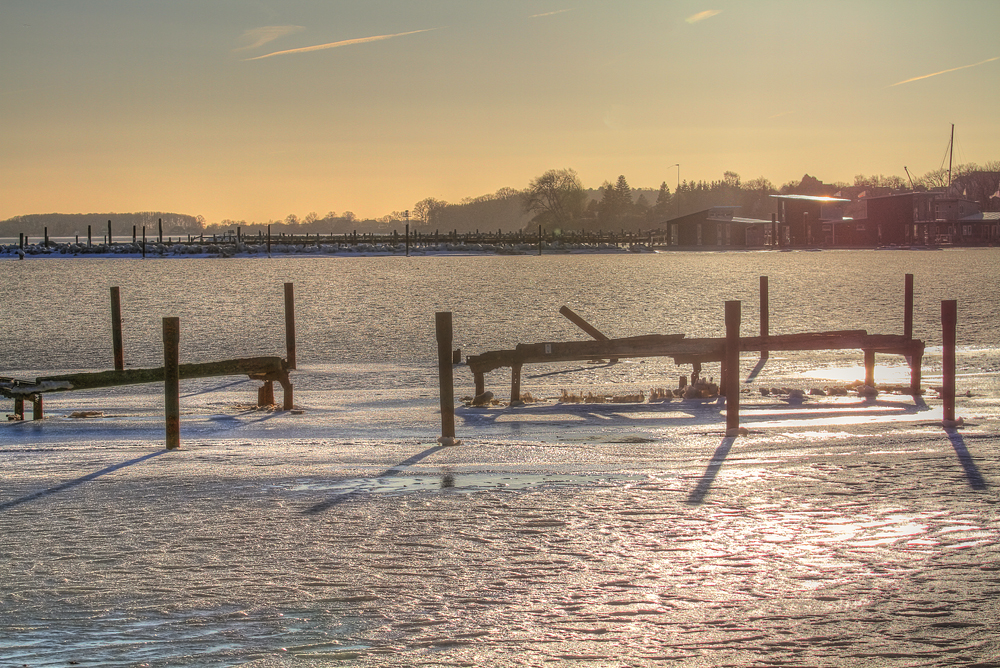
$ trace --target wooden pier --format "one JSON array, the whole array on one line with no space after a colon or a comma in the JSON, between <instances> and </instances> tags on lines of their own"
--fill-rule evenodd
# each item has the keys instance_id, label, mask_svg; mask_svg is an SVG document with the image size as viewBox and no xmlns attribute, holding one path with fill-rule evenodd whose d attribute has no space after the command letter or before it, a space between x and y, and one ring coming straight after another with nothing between
<instances>
[{"instance_id":1,"label":"wooden pier","mask_svg":"<svg viewBox=\"0 0 1000 668\"><path fill-rule=\"evenodd\" d=\"M0 377L0 395L14 400L14 412L10 419L21 420L25 418L25 401L32 402L32 420L41 420L43 416L43 395L50 393L94 389L148 383L164 383L168 448L178 447L179 419L179 381L188 379L240 375L264 382L257 390L257 407L275 404L274 383L280 384L283 391L282 410L293 409L293 389L288 372L296 368L293 283L284 283L284 299L286 359L275 356L234 359L203 363L178 364L180 327L178 318L163 318L164 366L154 368L124 369L124 353L120 296L119 287L111 287L112 340L115 370L88 372L38 377L32 380L22 380L9 377Z\"/></svg>"},{"instance_id":2,"label":"wooden pier","mask_svg":"<svg viewBox=\"0 0 1000 668\"><path fill-rule=\"evenodd\" d=\"M688 338L683 334L660 334L610 339L564 305L559 312L591 335L595 340L517 344L515 349L492 351L468 357L466 361L474 376L476 396L485 394L485 374L503 367L511 368L510 406L521 404L521 376L524 365L644 357L671 357L677 365L693 365L692 384L700 377L703 363L720 362L720 394L727 396L727 433L736 431L738 420L739 353L757 351L763 364L770 351L861 350L864 356L865 385L875 387L874 372L876 354L894 354L906 357L910 370L910 394L920 395L921 368L925 347L924 342L912 337L913 307L913 276L907 273L905 280L903 334L871 334L864 330L845 330L771 335L769 331L769 301L767 277L760 277L760 336L739 336L741 302L727 301L725 316L727 336L723 338Z\"/></svg>"},{"instance_id":3,"label":"wooden pier","mask_svg":"<svg viewBox=\"0 0 1000 668\"><path fill-rule=\"evenodd\" d=\"M474 376L477 396L485 391L485 373L504 367L511 367L511 402L519 402L522 366L531 364L645 357L671 357L677 365L693 364L695 377L699 377L702 364L725 361L726 338L687 338L682 334L654 335L602 340L518 344L513 350L492 351L468 357L466 361ZM920 385L920 367L924 351L924 342L901 335L870 334L865 330L849 330L746 337L738 338L738 352L799 351L847 349L861 349L865 354L866 384L874 386L874 357L875 353L903 355L908 358L911 372L911 393L918 394Z\"/></svg>"},{"instance_id":4,"label":"wooden pier","mask_svg":"<svg viewBox=\"0 0 1000 668\"><path fill-rule=\"evenodd\" d=\"M15 401L14 415L19 419L24 419L24 403L30 401L33 408L33 420L42 419L42 395L47 393L86 390L128 385L165 382L165 367L89 372L39 377L33 380L19 380L11 378L0 378L0 395ZM292 386L290 381L288 364L281 357L255 357L214 362L179 365L179 380L236 375L245 375L254 380L264 381L265 385L258 391L258 406L274 403L273 383L278 381L284 392L283 410L292 409Z\"/></svg>"}]
</instances>

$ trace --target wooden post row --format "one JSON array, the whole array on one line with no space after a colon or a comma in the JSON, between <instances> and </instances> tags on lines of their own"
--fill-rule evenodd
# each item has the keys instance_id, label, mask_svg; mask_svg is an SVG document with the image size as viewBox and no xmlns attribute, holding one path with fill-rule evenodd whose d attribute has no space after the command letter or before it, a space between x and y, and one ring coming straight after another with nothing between
<instances>
[{"instance_id":1,"label":"wooden post row","mask_svg":"<svg viewBox=\"0 0 1000 668\"><path fill-rule=\"evenodd\" d=\"M294 300L293 283L284 283L284 305L286 337L286 359L289 369L296 369L296 352L295 329Z\"/></svg>"},{"instance_id":2,"label":"wooden post row","mask_svg":"<svg viewBox=\"0 0 1000 668\"><path fill-rule=\"evenodd\" d=\"M164 400L166 449L175 449L180 447L180 426L179 389L179 318L174 317L170 318L164 317L162 321L164 353Z\"/></svg>"},{"instance_id":3,"label":"wooden post row","mask_svg":"<svg viewBox=\"0 0 1000 668\"><path fill-rule=\"evenodd\" d=\"M956 374L956 340L957 318L957 300L951 300L941 301L942 342L943 426L952 427L957 425L955 414Z\"/></svg>"},{"instance_id":4,"label":"wooden post row","mask_svg":"<svg viewBox=\"0 0 1000 668\"><path fill-rule=\"evenodd\" d=\"M110 288L112 327L114 366L116 371L124 371L124 360L120 295L120 289L117 285Z\"/></svg>"},{"instance_id":5,"label":"wooden post row","mask_svg":"<svg viewBox=\"0 0 1000 668\"><path fill-rule=\"evenodd\" d=\"M739 435L739 401L740 397L739 376L739 338L741 314L741 302L737 300L725 301L726 346L725 351L725 375L724 382L726 390L727 437L734 437Z\"/></svg>"},{"instance_id":6,"label":"wooden post row","mask_svg":"<svg viewBox=\"0 0 1000 668\"><path fill-rule=\"evenodd\" d=\"M440 397L440 404L442 431L439 441L444 445L458 444L455 440L454 395L452 357L453 329L451 312L437 312L435 317L436 335L438 350Z\"/></svg>"},{"instance_id":7,"label":"wooden post row","mask_svg":"<svg viewBox=\"0 0 1000 668\"><path fill-rule=\"evenodd\" d=\"M768 276L760 276L760 307L759 311L760 325L760 337L765 340L769 335L769 299ZM761 359L768 359L770 353L765 347L760 354Z\"/></svg>"},{"instance_id":8,"label":"wooden post row","mask_svg":"<svg viewBox=\"0 0 1000 668\"><path fill-rule=\"evenodd\" d=\"M905 274L904 295L904 335L908 338L912 338L913 322L914 279L913 274Z\"/></svg>"}]
</instances>

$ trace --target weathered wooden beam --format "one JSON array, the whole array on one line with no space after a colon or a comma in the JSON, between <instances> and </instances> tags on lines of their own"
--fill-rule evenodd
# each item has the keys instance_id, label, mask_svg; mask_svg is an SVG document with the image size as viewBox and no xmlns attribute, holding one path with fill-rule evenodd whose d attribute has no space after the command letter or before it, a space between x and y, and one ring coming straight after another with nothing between
<instances>
[{"instance_id":1,"label":"weathered wooden beam","mask_svg":"<svg viewBox=\"0 0 1000 668\"><path fill-rule=\"evenodd\" d=\"M439 440L444 444L453 444L455 437L455 416L452 356L453 330L453 321L451 312L437 312L435 317L436 339L438 346L439 392L442 433Z\"/></svg>"},{"instance_id":2,"label":"weathered wooden beam","mask_svg":"<svg viewBox=\"0 0 1000 668\"><path fill-rule=\"evenodd\" d=\"M70 374L37 378L33 391L44 392L78 390L158 382L164 382L164 367L157 368ZM283 361L280 357L257 357L201 363L179 365L179 378L184 379L236 375L249 375L280 374L287 371ZM24 393L28 393L30 386L26 386Z\"/></svg>"},{"instance_id":3,"label":"weathered wooden beam","mask_svg":"<svg viewBox=\"0 0 1000 668\"><path fill-rule=\"evenodd\" d=\"M725 371L724 378L720 380L724 383L726 391L727 437L734 437L739 435L739 404L740 398L739 375L739 338L741 315L741 302L737 300L725 302L726 350L724 361Z\"/></svg>"},{"instance_id":4,"label":"weathered wooden beam","mask_svg":"<svg viewBox=\"0 0 1000 668\"><path fill-rule=\"evenodd\" d=\"M165 422L165 441L167 450L180 448L179 364L179 317L163 317L162 322L162 328L164 359L164 400Z\"/></svg>"},{"instance_id":5,"label":"weathered wooden beam","mask_svg":"<svg viewBox=\"0 0 1000 668\"><path fill-rule=\"evenodd\" d=\"M584 319L566 306L561 306L559 313L568 319L593 338L597 340L607 341L609 338L590 324Z\"/></svg>"},{"instance_id":6,"label":"weathered wooden beam","mask_svg":"<svg viewBox=\"0 0 1000 668\"><path fill-rule=\"evenodd\" d=\"M124 370L124 358L120 293L120 289L117 285L110 288L112 327L112 335L114 362L114 367L116 371L120 371ZM110 232L110 220L109 222L109 234Z\"/></svg>"},{"instance_id":7,"label":"weathered wooden beam","mask_svg":"<svg viewBox=\"0 0 1000 668\"><path fill-rule=\"evenodd\" d=\"M943 426L948 427L957 426L955 407L956 381L957 300L943 300L941 304L942 344L942 372Z\"/></svg>"}]
</instances>

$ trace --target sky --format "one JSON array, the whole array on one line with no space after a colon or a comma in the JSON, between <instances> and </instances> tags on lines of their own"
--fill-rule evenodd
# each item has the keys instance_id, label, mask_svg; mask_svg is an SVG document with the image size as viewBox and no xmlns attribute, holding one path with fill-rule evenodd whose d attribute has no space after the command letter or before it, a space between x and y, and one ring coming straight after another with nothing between
<instances>
[{"instance_id":1,"label":"sky","mask_svg":"<svg viewBox=\"0 0 1000 668\"><path fill-rule=\"evenodd\" d=\"M748 180L764 176L777 186L809 174L826 182L853 182L856 174L918 175L947 166L948 135L955 124L955 163L1000 161L1000 41L1000 3L995 0L830 0L630 0L70 0L0 0L0 220L20 214L161 211L204 216L209 224L227 219L257 222L348 210L365 219L404 210L427 197L455 202L508 187L521 188L548 169L574 168L587 188L625 176L632 187L654 187L679 180L718 180L729 170Z\"/></svg>"}]
</instances>

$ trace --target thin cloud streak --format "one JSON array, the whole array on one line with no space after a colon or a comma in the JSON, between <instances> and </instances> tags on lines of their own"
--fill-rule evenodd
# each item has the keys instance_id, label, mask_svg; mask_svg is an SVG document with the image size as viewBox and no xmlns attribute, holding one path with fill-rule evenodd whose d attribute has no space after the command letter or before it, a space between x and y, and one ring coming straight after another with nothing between
<instances>
[{"instance_id":1,"label":"thin cloud streak","mask_svg":"<svg viewBox=\"0 0 1000 668\"><path fill-rule=\"evenodd\" d=\"M1000 60L1000 56L998 56L972 64L949 69L909 79L892 84L888 87L892 87L944 74L978 66L995 61Z\"/></svg>"},{"instance_id":2,"label":"thin cloud streak","mask_svg":"<svg viewBox=\"0 0 1000 668\"><path fill-rule=\"evenodd\" d=\"M536 18L550 16L568 12L575 11L575 7L570 9L565 9L559 10L533 15L528 18Z\"/></svg>"},{"instance_id":3,"label":"thin cloud streak","mask_svg":"<svg viewBox=\"0 0 1000 668\"><path fill-rule=\"evenodd\" d=\"M400 33L359 38L299 48L280 51L267 54L244 60L248 61L262 59L276 56L316 51L367 43L389 39L397 37L421 33L441 29L442 27L425 29Z\"/></svg>"},{"instance_id":4,"label":"thin cloud streak","mask_svg":"<svg viewBox=\"0 0 1000 668\"><path fill-rule=\"evenodd\" d=\"M284 26L266 26L245 31L242 36L243 41L252 40L250 44L236 48L234 51L244 51L258 48L270 42L290 34L305 30L304 26L286 25Z\"/></svg>"},{"instance_id":5,"label":"thin cloud streak","mask_svg":"<svg viewBox=\"0 0 1000 668\"><path fill-rule=\"evenodd\" d=\"M721 10L705 10L688 17L685 21L690 24L693 24L718 15L723 11Z\"/></svg>"}]
</instances>

